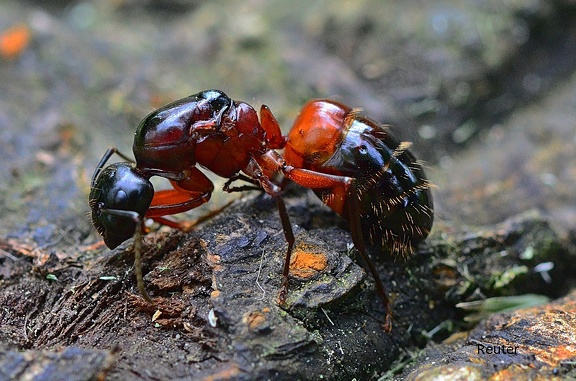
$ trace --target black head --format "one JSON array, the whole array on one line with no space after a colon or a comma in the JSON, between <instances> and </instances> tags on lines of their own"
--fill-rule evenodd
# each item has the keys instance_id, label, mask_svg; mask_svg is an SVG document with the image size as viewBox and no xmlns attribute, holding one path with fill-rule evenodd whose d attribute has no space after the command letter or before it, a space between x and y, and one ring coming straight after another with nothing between
<instances>
[{"instance_id":1,"label":"black head","mask_svg":"<svg viewBox=\"0 0 576 381\"><path fill-rule=\"evenodd\" d=\"M151 203L155 191L150 181L134 169L130 163L115 163L102 170L93 184L89 198L92 222L98 232L102 235L106 245L112 250L123 242L132 237L136 229L143 218Z\"/></svg>"},{"instance_id":2,"label":"black head","mask_svg":"<svg viewBox=\"0 0 576 381\"><path fill-rule=\"evenodd\" d=\"M205 99L210 104L213 111L216 115L221 110L227 108L231 105L232 101L225 93L219 90L216 90L206 90L198 93L194 96L198 99Z\"/></svg>"}]
</instances>

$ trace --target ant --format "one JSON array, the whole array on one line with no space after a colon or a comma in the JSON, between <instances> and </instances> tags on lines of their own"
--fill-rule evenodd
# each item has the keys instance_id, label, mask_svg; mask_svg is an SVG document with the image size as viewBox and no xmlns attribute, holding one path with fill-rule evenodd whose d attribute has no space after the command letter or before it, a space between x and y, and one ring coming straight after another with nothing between
<instances>
[{"instance_id":1,"label":"ant","mask_svg":"<svg viewBox=\"0 0 576 381\"><path fill-rule=\"evenodd\" d=\"M139 291L148 302L153 302L145 290L141 267L142 222L147 217L169 226L185 230L186 225L163 217L193 209L209 201L214 185L197 166L228 179L223 190L229 192L260 188L276 200L283 230L288 245L282 273L283 277L278 299L281 304L286 304L290 259L295 239L281 193L282 188L272 180L278 173L304 187L312 189L326 204L349 222L353 242L375 280L376 289L386 309L385 330L391 330L391 312L389 301L375 266L366 253L364 242L365 231L369 241L393 253L408 256L413 253L415 245L427 237L433 222L433 211L430 187L421 166L408 150L409 143L399 141L389 133L389 128L361 116L358 111L338 102L327 100L314 100L305 105L288 136L283 136L277 121L267 106L261 106L259 120L256 110L246 103L232 100L220 90L207 90L170 103L146 116L136 130L133 147L135 163L115 148L108 149L100 161L92 178L89 200L93 224L109 248L113 249L134 236L135 270ZM155 191L149 179L153 176L160 176L170 180L173 189ZM104 166L114 153L128 161ZM229 187L236 180L246 181L254 186ZM284 148L284 157L274 150Z\"/></svg>"}]
</instances>

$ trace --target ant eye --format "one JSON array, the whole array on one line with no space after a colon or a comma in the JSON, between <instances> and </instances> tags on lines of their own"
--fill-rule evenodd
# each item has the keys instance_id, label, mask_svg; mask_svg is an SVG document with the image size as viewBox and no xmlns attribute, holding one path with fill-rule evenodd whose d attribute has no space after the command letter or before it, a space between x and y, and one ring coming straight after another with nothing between
<instances>
[{"instance_id":1,"label":"ant eye","mask_svg":"<svg viewBox=\"0 0 576 381\"><path fill-rule=\"evenodd\" d=\"M358 152L362 155L366 155L368 152L368 150L366 146L364 145L362 145L358 147Z\"/></svg>"},{"instance_id":2,"label":"ant eye","mask_svg":"<svg viewBox=\"0 0 576 381\"><path fill-rule=\"evenodd\" d=\"M114 197L114 205L118 206L126 204L128 197L125 191L124 190L120 190L118 191L117 191Z\"/></svg>"}]
</instances>

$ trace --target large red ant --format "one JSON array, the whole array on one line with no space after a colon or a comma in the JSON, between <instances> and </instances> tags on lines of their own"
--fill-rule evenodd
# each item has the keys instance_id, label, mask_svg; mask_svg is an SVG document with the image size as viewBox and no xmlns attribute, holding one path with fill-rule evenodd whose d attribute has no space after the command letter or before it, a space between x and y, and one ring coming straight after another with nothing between
<instances>
[{"instance_id":1,"label":"large red ant","mask_svg":"<svg viewBox=\"0 0 576 381\"><path fill-rule=\"evenodd\" d=\"M386 308L386 327L390 328L391 312L387 296L375 266L367 254L364 243L365 235L374 245L380 245L390 252L406 256L412 254L415 245L427 237L434 221L430 187L421 166L407 149L410 144L398 140L390 134L389 128L363 117L356 111L338 102L327 100L313 100L304 107L287 137L282 135L278 123L267 106L261 106L259 121L256 111L247 103L234 101L219 90L208 90L168 104L145 117L136 130L133 148L136 163L122 162L103 167L115 152L126 160L131 160L112 147L105 153L92 177L89 201L92 212L92 222L111 250L134 235L135 269L138 288L145 299L151 303L142 278L140 252L143 219L150 218L173 227L182 228L180 224L162 217L193 209L207 202L214 188L212 182L200 171L199 166L229 180L224 185L224 191L244 190L251 187L230 188L230 184L237 180L244 180L256 185L276 200L288 247L283 269L283 279L278 301L284 305L287 295L290 258L294 241L293 232L281 193L281 187L272 180L279 173L298 184L311 189L329 206L349 222L354 245L366 263L375 281L377 291ZM170 179L173 189L156 191L149 180L153 175ZM285 148L284 158L274 150Z\"/></svg>"}]
</instances>

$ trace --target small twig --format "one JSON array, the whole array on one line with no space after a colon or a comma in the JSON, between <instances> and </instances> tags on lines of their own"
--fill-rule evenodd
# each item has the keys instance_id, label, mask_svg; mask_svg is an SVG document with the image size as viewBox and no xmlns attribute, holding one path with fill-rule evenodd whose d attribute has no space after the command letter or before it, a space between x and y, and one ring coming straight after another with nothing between
<instances>
[{"instance_id":1,"label":"small twig","mask_svg":"<svg viewBox=\"0 0 576 381\"><path fill-rule=\"evenodd\" d=\"M0 254L6 257L7 258L12 259L10 260L15 261L18 259L10 253L2 249L0 249Z\"/></svg>"},{"instance_id":2,"label":"small twig","mask_svg":"<svg viewBox=\"0 0 576 381\"><path fill-rule=\"evenodd\" d=\"M326 310L322 307L321 308L322 312L323 312L328 320L331 324L332 325L334 326L335 325L334 323L329 316Z\"/></svg>"},{"instance_id":3,"label":"small twig","mask_svg":"<svg viewBox=\"0 0 576 381\"><path fill-rule=\"evenodd\" d=\"M262 250L262 252L260 260L259 267L257 275L256 282L257 286L261 289L262 293L262 297L258 299L257 300L261 301L265 299L266 291L262 286L259 281L263 265L264 254L267 246L265 246Z\"/></svg>"}]
</instances>

